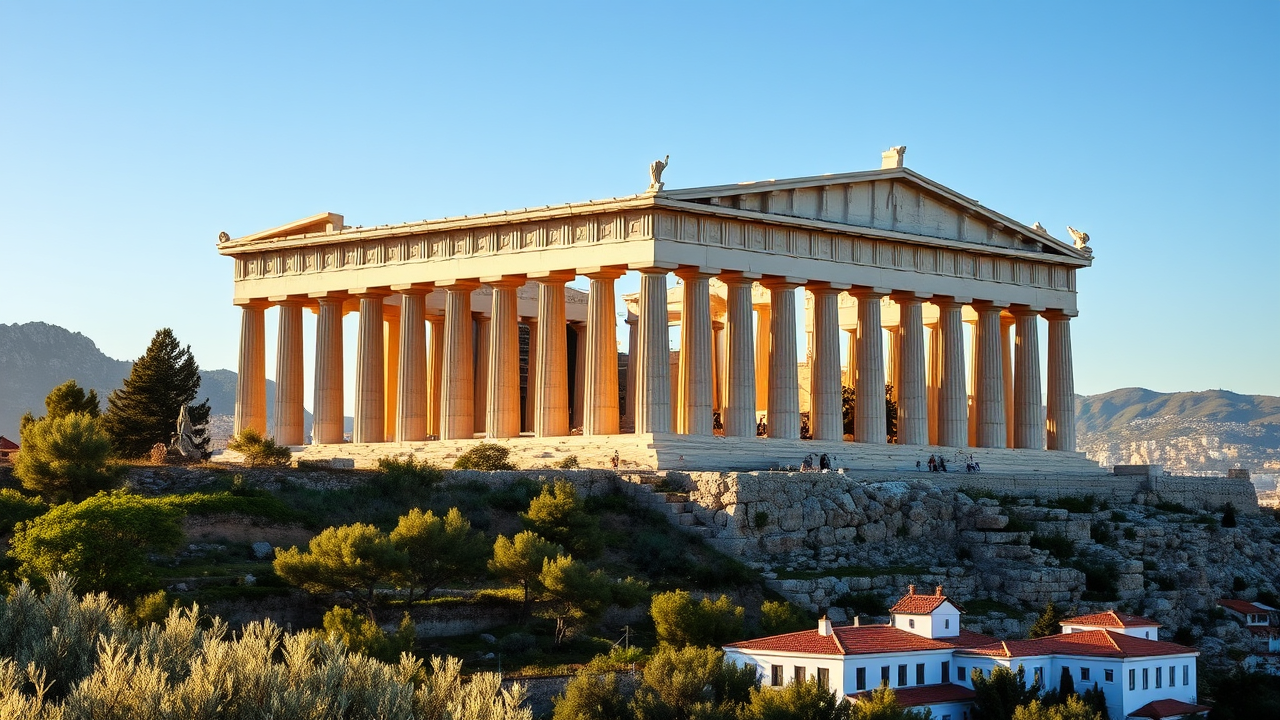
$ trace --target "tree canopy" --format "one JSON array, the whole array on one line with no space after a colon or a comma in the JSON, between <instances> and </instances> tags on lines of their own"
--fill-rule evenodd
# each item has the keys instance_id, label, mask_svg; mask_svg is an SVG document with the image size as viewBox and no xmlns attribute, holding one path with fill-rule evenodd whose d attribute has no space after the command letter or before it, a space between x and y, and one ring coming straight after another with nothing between
<instances>
[{"instance_id":1,"label":"tree canopy","mask_svg":"<svg viewBox=\"0 0 1280 720\"><path fill-rule=\"evenodd\" d=\"M653 618L659 642L668 644L678 648L689 646L719 646L742 638L744 609L735 605L727 596L722 595L717 599L704 598L695 602L687 591L677 590L653 596L650 613Z\"/></svg>"},{"instance_id":2,"label":"tree canopy","mask_svg":"<svg viewBox=\"0 0 1280 720\"><path fill-rule=\"evenodd\" d=\"M181 408L186 405L192 425L195 429L196 445L203 450L207 448L208 439L204 429L210 413L208 401L193 405L201 383L199 368L189 347L183 348L169 328L163 328L155 334L146 352L133 366L130 376L123 381L123 387L112 392L108 399L108 410L104 418L107 431L117 452L124 457L137 457L147 454L155 443L168 443L174 432Z\"/></svg>"},{"instance_id":3,"label":"tree canopy","mask_svg":"<svg viewBox=\"0 0 1280 720\"><path fill-rule=\"evenodd\" d=\"M73 378L53 389L45 398L46 415L42 416L39 420L64 417L74 413L83 413L95 418L100 415L100 403L95 390L90 389L87 394ZM20 420L23 430L28 424L38 420L28 411Z\"/></svg>"},{"instance_id":4,"label":"tree canopy","mask_svg":"<svg viewBox=\"0 0 1280 720\"><path fill-rule=\"evenodd\" d=\"M16 455L14 472L25 488L53 500L83 499L96 492L111 489L122 472L112 462L112 442L104 429L102 419L84 412L74 412L60 416L51 415L25 423L21 431L22 451Z\"/></svg>"},{"instance_id":5,"label":"tree canopy","mask_svg":"<svg viewBox=\"0 0 1280 720\"><path fill-rule=\"evenodd\" d=\"M552 486L544 487L541 493L531 501L528 511L520 516L525 527L543 537L566 548L569 552L589 559L598 555L603 545L598 520L584 509L573 484L563 479L557 479Z\"/></svg>"},{"instance_id":6,"label":"tree canopy","mask_svg":"<svg viewBox=\"0 0 1280 720\"><path fill-rule=\"evenodd\" d=\"M522 619L528 617L531 597L541 591L540 578L545 560L563 555L563 548L540 537L532 531L524 531L510 539L500 535L495 542L493 549L493 557L488 564L488 569L504 581L520 585L523 590Z\"/></svg>"},{"instance_id":7,"label":"tree canopy","mask_svg":"<svg viewBox=\"0 0 1280 720\"><path fill-rule=\"evenodd\" d=\"M410 603L415 589L419 589L425 594L451 580L483 572L490 553L490 547L483 534L473 530L470 523L457 508L451 508L442 519L429 510L425 513L416 507L401 518L389 537L394 547L406 557L402 577L410 589Z\"/></svg>"},{"instance_id":8,"label":"tree canopy","mask_svg":"<svg viewBox=\"0 0 1280 720\"><path fill-rule=\"evenodd\" d=\"M311 592L329 592L361 589L367 594L367 603L372 606L376 585L394 576L404 568L404 556L397 550L388 536L372 525L356 524L327 528L309 541L309 551L300 551L296 546L285 550L278 550L273 568L280 577Z\"/></svg>"},{"instance_id":9,"label":"tree canopy","mask_svg":"<svg viewBox=\"0 0 1280 720\"><path fill-rule=\"evenodd\" d=\"M1038 684L1027 687L1025 680L1025 669L1020 666L1016 672L997 664L991 672L989 677L983 675L982 671L976 668L972 670L971 677L975 694L973 712L971 716L974 720L1013 720L1015 709L1039 699L1041 689Z\"/></svg>"}]
</instances>

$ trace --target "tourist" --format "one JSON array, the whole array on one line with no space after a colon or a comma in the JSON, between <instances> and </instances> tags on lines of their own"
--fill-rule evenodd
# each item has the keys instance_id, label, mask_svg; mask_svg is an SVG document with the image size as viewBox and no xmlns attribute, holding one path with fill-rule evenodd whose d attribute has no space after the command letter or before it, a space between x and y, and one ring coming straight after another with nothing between
<instances>
[{"instance_id":1,"label":"tourist","mask_svg":"<svg viewBox=\"0 0 1280 720\"><path fill-rule=\"evenodd\" d=\"M915 466L918 472L921 470L921 462L922 461L918 460L915 462Z\"/></svg>"},{"instance_id":2,"label":"tourist","mask_svg":"<svg viewBox=\"0 0 1280 720\"><path fill-rule=\"evenodd\" d=\"M827 454L823 452L819 459L819 468L824 472L829 472L831 468L830 460Z\"/></svg>"},{"instance_id":3,"label":"tourist","mask_svg":"<svg viewBox=\"0 0 1280 720\"><path fill-rule=\"evenodd\" d=\"M799 470L802 472L812 472L814 468L813 465L813 454L807 454L803 460Z\"/></svg>"}]
</instances>

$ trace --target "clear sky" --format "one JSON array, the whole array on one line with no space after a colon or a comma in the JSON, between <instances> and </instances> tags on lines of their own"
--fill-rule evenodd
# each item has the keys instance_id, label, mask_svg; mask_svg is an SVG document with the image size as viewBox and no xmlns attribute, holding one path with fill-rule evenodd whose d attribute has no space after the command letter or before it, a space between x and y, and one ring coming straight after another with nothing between
<instances>
[{"instance_id":1,"label":"clear sky","mask_svg":"<svg viewBox=\"0 0 1280 720\"><path fill-rule=\"evenodd\" d=\"M663 3L39 3L0 1L0 322L46 321L85 333L113 358L136 359L158 327L171 326L204 368L235 368L240 314L232 305L231 263L213 248L219 230L237 237L322 211L339 212L350 225L374 225L630 194L645 189L648 162L670 152L669 188L877 168L881 150L906 144L907 166L1026 224L1039 221L1061 239L1068 224L1091 233L1096 265L1078 274L1080 316L1073 324L1077 392L1091 394L1131 385L1165 391L1213 389L1280 394L1280 2L1198 3Z\"/></svg>"}]
</instances>

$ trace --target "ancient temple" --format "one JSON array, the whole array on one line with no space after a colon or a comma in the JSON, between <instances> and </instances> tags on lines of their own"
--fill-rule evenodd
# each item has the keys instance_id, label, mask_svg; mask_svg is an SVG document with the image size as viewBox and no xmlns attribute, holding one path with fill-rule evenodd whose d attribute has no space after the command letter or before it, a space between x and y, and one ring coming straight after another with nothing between
<instances>
[{"instance_id":1,"label":"ancient temple","mask_svg":"<svg viewBox=\"0 0 1280 720\"><path fill-rule=\"evenodd\" d=\"M1060 453L1062 460L1076 459L1070 322L1077 315L1075 271L1092 264L1087 235L1071 230L1074 244L1055 238L1037 223L1029 227L904 167L902 147L885 152L879 170L688 189L665 189L657 161L648 191L628 197L376 227L347 227L341 215L325 213L240 238L220 237L218 251L235 259L234 303L243 309L235 431L252 427L292 446L304 445L302 310L316 314L313 444L343 443L343 314L359 313L353 443L421 447L432 442L491 440L534 443L577 434L596 439L594 447L654 447L652 466L697 466L690 454L726 452L746 465L801 447L801 388L797 365L797 335L808 334L807 419L814 450L858 452L886 444L884 403L859 401L852 443L843 436L841 385L856 386L858 398L882 396L888 381L898 402L897 445L890 464L937 449L980 448ZM279 306L275 428L266 428L265 308ZM624 306L631 327L620 388L616 312ZM639 273L640 292L620 303L614 283L626 273ZM1047 320L1047 376L1042 384L1038 318ZM808 321L797 323L796 289L803 288ZM681 328L678 361L668 346L673 322ZM565 287L580 275L590 280L586 295ZM755 438L761 417L767 420L767 438Z\"/></svg>"}]
</instances>

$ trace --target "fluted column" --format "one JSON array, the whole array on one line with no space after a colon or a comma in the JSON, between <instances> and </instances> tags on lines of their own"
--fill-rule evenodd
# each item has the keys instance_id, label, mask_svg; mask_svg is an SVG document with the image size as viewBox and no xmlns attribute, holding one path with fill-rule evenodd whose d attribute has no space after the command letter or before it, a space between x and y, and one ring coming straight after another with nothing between
<instances>
[{"instance_id":1,"label":"fluted column","mask_svg":"<svg viewBox=\"0 0 1280 720\"><path fill-rule=\"evenodd\" d=\"M669 334L666 292L666 270L658 268L641 269L637 346L635 433L640 434L669 432L671 425Z\"/></svg>"},{"instance_id":2,"label":"fluted column","mask_svg":"<svg viewBox=\"0 0 1280 720\"><path fill-rule=\"evenodd\" d=\"M1004 447L1015 448L1014 351L1013 330L1015 322L1014 315L1007 313L1001 313L1000 320L1001 354L1004 386L1006 440Z\"/></svg>"},{"instance_id":3,"label":"fluted column","mask_svg":"<svg viewBox=\"0 0 1280 720\"><path fill-rule=\"evenodd\" d=\"M1048 381L1047 408L1047 449L1074 452L1076 448L1075 423L1075 400L1070 322L1071 316L1052 311L1045 314L1048 324L1048 350L1047 377Z\"/></svg>"},{"instance_id":4,"label":"fluted column","mask_svg":"<svg viewBox=\"0 0 1280 720\"><path fill-rule=\"evenodd\" d=\"M355 407L353 443L379 443L385 441L385 375L384 358L383 303L382 294L360 294L360 304L358 334Z\"/></svg>"},{"instance_id":5,"label":"fluted column","mask_svg":"<svg viewBox=\"0 0 1280 720\"><path fill-rule=\"evenodd\" d=\"M245 430L253 430L262 435L266 435L265 366L265 326L264 313L266 304L255 303L242 306L242 322L240 339L234 431L237 435Z\"/></svg>"},{"instance_id":6,"label":"fluted column","mask_svg":"<svg viewBox=\"0 0 1280 720\"><path fill-rule=\"evenodd\" d=\"M882 444L887 442L885 406L885 375L880 302L886 293L874 289L856 288L849 293L857 298L858 324L857 366L854 438L856 442Z\"/></svg>"},{"instance_id":7,"label":"fluted column","mask_svg":"<svg viewBox=\"0 0 1280 720\"><path fill-rule=\"evenodd\" d=\"M726 328L727 339L726 360L726 389L722 420L726 436L754 437L756 427L756 383L755 340L753 336L752 299L752 281L735 275L721 277L727 288L727 305Z\"/></svg>"},{"instance_id":8,"label":"fluted column","mask_svg":"<svg viewBox=\"0 0 1280 720\"><path fill-rule=\"evenodd\" d=\"M798 439L800 434L799 393L797 362L795 290L797 283L778 281L771 281L766 285L770 291L770 317L768 405L767 416L768 438Z\"/></svg>"},{"instance_id":9,"label":"fluted column","mask_svg":"<svg viewBox=\"0 0 1280 720\"><path fill-rule=\"evenodd\" d=\"M430 327L430 336L427 404L427 427L429 437L440 438L442 432L441 415L443 388L444 342L444 318L440 314L427 317Z\"/></svg>"},{"instance_id":10,"label":"fluted column","mask_svg":"<svg viewBox=\"0 0 1280 720\"><path fill-rule=\"evenodd\" d=\"M1014 448L1040 449L1044 448L1044 416L1042 409L1038 335L1038 313L1025 306L1013 309L1015 321L1015 367L1013 392L1014 426Z\"/></svg>"},{"instance_id":11,"label":"fluted column","mask_svg":"<svg viewBox=\"0 0 1280 720\"><path fill-rule=\"evenodd\" d=\"M885 372L886 384L890 386L889 397L897 403L899 398L900 355L901 351L900 342L900 326L887 328L887 352L885 358Z\"/></svg>"},{"instance_id":12,"label":"fluted column","mask_svg":"<svg viewBox=\"0 0 1280 720\"><path fill-rule=\"evenodd\" d=\"M538 309L538 354L536 408L534 432L539 437L565 436L569 434L570 400L568 382L567 343L565 315L565 284L569 278L562 276L553 276L539 280Z\"/></svg>"},{"instance_id":13,"label":"fluted column","mask_svg":"<svg viewBox=\"0 0 1280 720\"><path fill-rule=\"evenodd\" d=\"M489 369L486 396L487 403L485 431L489 439L518 437L521 429L520 406L519 327L517 290L525 284L523 278L505 279L491 284L493 290L487 363Z\"/></svg>"},{"instance_id":14,"label":"fluted column","mask_svg":"<svg viewBox=\"0 0 1280 720\"><path fill-rule=\"evenodd\" d=\"M938 445L953 447L968 447L968 396L965 369L964 338L964 326L961 303L953 300L934 300L940 311L940 349L941 363L938 396Z\"/></svg>"},{"instance_id":15,"label":"fluted column","mask_svg":"<svg viewBox=\"0 0 1280 720\"><path fill-rule=\"evenodd\" d=\"M928 326L928 348L927 393L928 440L929 445L939 445L938 421L939 413L939 390L941 374L942 356L941 352L942 348L940 326L936 323Z\"/></svg>"},{"instance_id":16,"label":"fluted column","mask_svg":"<svg viewBox=\"0 0 1280 720\"><path fill-rule=\"evenodd\" d=\"M313 416L313 444L336 444L344 441L343 382L343 334L342 323L344 299L340 297L320 297L318 301L319 306L317 319Z\"/></svg>"},{"instance_id":17,"label":"fluted column","mask_svg":"<svg viewBox=\"0 0 1280 720\"><path fill-rule=\"evenodd\" d=\"M407 289L401 292L400 298L399 337L399 352L395 433L396 442L417 442L427 439L427 403L428 385L427 350L425 316L425 296L422 290Z\"/></svg>"},{"instance_id":18,"label":"fluted column","mask_svg":"<svg viewBox=\"0 0 1280 720\"><path fill-rule=\"evenodd\" d=\"M814 440L841 440L843 436L843 427L840 349L840 334L838 305L840 290L824 285L815 285L808 288L813 298L813 345L811 349L810 388L811 401L810 414L810 431Z\"/></svg>"},{"instance_id":19,"label":"fluted column","mask_svg":"<svg viewBox=\"0 0 1280 720\"><path fill-rule=\"evenodd\" d=\"M472 311L475 331L473 409L473 432L482 433L486 431L486 420L488 404L487 399L491 368L489 363L490 353L490 318L482 313Z\"/></svg>"},{"instance_id":20,"label":"fluted column","mask_svg":"<svg viewBox=\"0 0 1280 720\"><path fill-rule=\"evenodd\" d=\"M584 382L583 435L612 435L618 433L620 420L618 382L615 301L614 281L623 274L621 270L608 270L586 275L590 279L586 333L581 339L585 351L579 355L585 362Z\"/></svg>"},{"instance_id":21,"label":"fluted column","mask_svg":"<svg viewBox=\"0 0 1280 720\"><path fill-rule=\"evenodd\" d=\"M770 355L772 328L771 305L756 305L755 309L757 317L755 338L756 342L755 348L756 400L757 410L764 409L767 413L769 393Z\"/></svg>"},{"instance_id":22,"label":"fluted column","mask_svg":"<svg viewBox=\"0 0 1280 720\"><path fill-rule=\"evenodd\" d=\"M928 443L928 432L926 370L923 319L921 299L913 294L905 293L893 296L899 307L898 349L899 353L897 368L897 440L898 444L921 445Z\"/></svg>"},{"instance_id":23,"label":"fluted column","mask_svg":"<svg viewBox=\"0 0 1280 720\"><path fill-rule=\"evenodd\" d=\"M384 347L383 351L384 365L384 441L392 441L397 435L398 406L399 398L399 366L401 358L400 347L400 325L398 312L390 317L386 317L387 305L384 301L384 318L383 327Z\"/></svg>"},{"instance_id":24,"label":"fluted column","mask_svg":"<svg viewBox=\"0 0 1280 720\"><path fill-rule=\"evenodd\" d=\"M539 325L536 317L525 318L525 323L528 329L528 350L526 362L524 426L526 432L534 432L537 412L538 362L538 329Z\"/></svg>"},{"instance_id":25,"label":"fluted column","mask_svg":"<svg viewBox=\"0 0 1280 720\"><path fill-rule=\"evenodd\" d=\"M636 412L635 408L636 388L636 380L638 337L638 317L628 312L628 316L625 321L628 327L627 364L624 409L623 416L628 424L634 426Z\"/></svg>"},{"instance_id":26,"label":"fluted column","mask_svg":"<svg viewBox=\"0 0 1280 720\"><path fill-rule=\"evenodd\" d=\"M979 318L975 326L974 346L975 356L975 407L977 415L977 446L989 448L1004 447L1007 440L1004 388L1000 314L1001 308L985 302L973 304Z\"/></svg>"},{"instance_id":27,"label":"fluted column","mask_svg":"<svg viewBox=\"0 0 1280 720\"><path fill-rule=\"evenodd\" d=\"M856 374L857 370L856 366L857 350L857 333L856 326L847 331L847 336L845 340L847 348L847 363L845 373L842 380L842 384L851 388L856 387Z\"/></svg>"},{"instance_id":28,"label":"fluted column","mask_svg":"<svg viewBox=\"0 0 1280 720\"><path fill-rule=\"evenodd\" d=\"M712 403L713 411L722 413L721 422L723 424L725 369L725 324L723 320L712 319L712 378L713 396Z\"/></svg>"},{"instance_id":29,"label":"fluted column","mask_svg":"<svg viewBox=\"0 0 1280 720\"><path fill-rule=\"evenodd\" d=\"M711 435L713 431L712 338L709 279L714 274L694 269L680 269L675 272L683 281L679 368L680 405L678 409L677 432L694 435Z\"/></svg>"},{"instance_id":30,"label":"fluted column","mask_svg":"<svg viewBox=\"0 0 1280 720\"><path fill-rule=\"evenodd\" d=\"M575 342L570 423L571 428L582 428L584 424L586 393L586 382L587 328L585 323L574 322L568 325L574 333Z\"/></svg>"},{"instance_id":31,"label":"fluted column","mask_svg":"<svg viewBox=\"0 0 1280 720\"><path fill-rule=\"evenodd\" d=\"M303 355L302 302L298 300L288 300L278 304L279 312L275 398L275 426L272 436L279 445L296 446L304 444L304 378Z\"/></svg>"},{"instance_id":32,"label":"fluted column","mask_svg":"<svg viewBox=\"0 0 1280 720\"><path fill-rule=\"evenodd\" d=\"M471 312L471 293L478 287L478 283L461 281L446 286L443 346L441 404L440 420L442 440L472 439L474 435L473 322Z\"/></svg>"}]
</instances>

